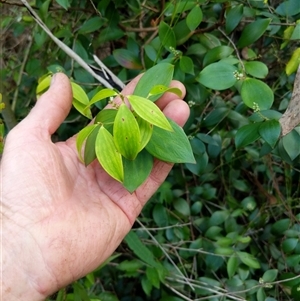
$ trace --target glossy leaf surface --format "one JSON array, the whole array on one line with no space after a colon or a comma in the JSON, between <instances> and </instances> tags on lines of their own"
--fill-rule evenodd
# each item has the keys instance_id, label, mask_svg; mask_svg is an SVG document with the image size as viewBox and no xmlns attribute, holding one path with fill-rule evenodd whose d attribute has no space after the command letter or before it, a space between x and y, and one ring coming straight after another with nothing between
<instances>
[{"instance_id":1,"label":"glossy leaf surface","mask_svg":"<svg viewBox=\"0 0 300 301\"><path fill-rule=\"evenodd\" d=\"M115 118L113 130L114 142L115 146L122 155L129 160L134 160L138 153L140 149L140 132L138 124L133 114L128 107L123 103L119 108L117 114Z\"/></svg>"},{"instance_id":2,"label":"glossy leaf surface","mask_svg":"<svg viewBox=\"0 0 300 301\"><path fill-rule=\"evenodd\" d=\"M259 128L259 133L264 140L273 148L276 144L280 136L281 132L281 127L279 121L275 120L267 120L262 123Z\"/></svg>"},{"instance_id":3,"label":"glossy leaf surface","mask_svg":"<svg viewBox=\"0 0 300 301\"><path fill-rule=\"evenodd\" d=\"M78 152L80 160L83 162L84 161L81 154L83 145L85 141L92 132L97 126L98 125L90 125L84 128L77 134L76 143L77 152Z\"/></svg>"},{"instance_id":4,"label":"glossy leaf surface","mask_svg":"<svg viewBox=\"0 0 300 301\"><path fill-rule=\"evenodd\" d=\"M245 26L245 27L237 44L238 47L241 48L245 47L253 43L257 40L263 35L270 23L271 19L260 19L258 20L253 22Z\"/></svg>"},{"instance_id":5,"label":"glossy leaf surface","mask_svg":"<svg viewBox=\"0 0 300 301\"><path fill-rule=\"evenodd\" d=\"M172 128L167 119L160 109L152 102L149 100L145 98L134 95L129 95L127 97L135 113L143 119L156 126L164 129L168 131L172 131Z\"/></svg>"},{"instance_id":6,"label":"glossy leaf surface","mask_svg":"<svg viewBox=\"0 0 300 301\"><path fill-rule=\"evenodd\" d=\"M118 151L114 143L113 136L106 130L104 126L101 126L97 136L96 141L95 149L97 158L99 162L105 171L113 178L120 182L123 182L124 178L123 164L121 155Z\"/></svg>"},{"instance_id":7,"label":"glossy leaf surface","mask_svg":"<svg viewBox=\"0 0 300 301\"><path fill-rule=\"evenodd\" d=\"M269 86L263 82L259 80L251 78L248 78L243 81L241 89L241 94L243 102L249 107L255 110L257 109L260 110L269 110L272 105L274 100L274 96L273 92Z\"/></svg>"},{"instance_id":8,"label":"glossy leaf surface","mask_svg":"<svg viewBox=\"0 0 300 301\"><path fill-rule=\"evenodd\" d=\"M123 184L126 189L131 193L135 191L148 177L149 176L153 166L153 158L146 150L142 150L144 151L139 152L135 160L128 160L125 158L123 158L124 174L124 180Z\"/></svg>"},{"instance_id":9,"label":"glossy leaf surface","mask_svg":"<svg viewBox=\"0 0 300 301\"><path fill-rule=\"evenodd\" d=\"M258 139L259 139L260 136L259 131L258 131L261 124L259 123L256 123L252 124L246 125L242 127L237 131L235 139L235 143L237 148L241 148L246 146L252 143Z\"/></svg>"},{"instance_id":10,"label":"glossy leaf surface","mask_svg":"<svg viewBox=\"0 0 300 301\"><path fill-rule=\"evenodd\" d=\"M182 128L173 121L169 119L169 121L173 128L173 132L163 130L163 129L155 127L151 138L149 142L146 147L146 150L155 157L163 161L177 163L195 163L195 160L190 143Z\"/></svg>"},{"instance_id":11,"label":"glossy leaf surface","mask_svg":"<svg viewBox=\"0 0 300 301\"><path fill-rule=\"evenodd\" d=\"M217 90L224 90L229 88L233 86L237 81L237 80L234 74L237 69L237 68L232 65L225 63L221 62L217 62L209 65L202 70L199 75L197 79L200 83L209 88Z\"/></svg>"},{"instance_id":12,"label":"glossy leaf surface","mask_svg":"<svg viewBox=\"0 0 300 301\"><path fill-rule=\"evenodd\" d=\"M99 101L103 100L109 97L113 97L118 95L119 94L115 91L111 89L105 88L96 93L89 102L88 105L90 106L95 103Z\"/></svg>"},{"instance_id":13,"label":"glossy leaf surface","mask_svg":"<svg viewBox=\"0 0 300 301\"><path fill-rule=\"evenodd\" d=\"M139 96L143 97L147 97L154 86L160 85L169 86L170 83L173 77L174 67L174 66L168 63L161 63L157 65L156 65L145 72L139 81L136 86L133 94ZM157 98L152 99L152 101L156 101L159 96L155 97Z\"/></svg>"}]
</instances>

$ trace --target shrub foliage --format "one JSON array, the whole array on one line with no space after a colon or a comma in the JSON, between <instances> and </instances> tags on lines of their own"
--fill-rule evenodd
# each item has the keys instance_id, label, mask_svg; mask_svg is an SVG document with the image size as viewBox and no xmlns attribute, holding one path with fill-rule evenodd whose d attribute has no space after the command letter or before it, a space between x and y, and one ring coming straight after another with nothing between
<instances>
[{"instance_id":1,"label":"shrub foliage","mask_svg":"<svg viewBox=\"0 0 300 301\"><path fill-rule=\"evenodd\" d=\"M191 115L184 129L190 140L196 164L176 164L166 181L148 203L131 231L113 255L95 271L52 296L48 300L134 301L143 300L175 301L188 300L206 300L295 301L300 299L300 127L300 76L297 72L300 59L300 0L180 0L176 1L64 0L48 1L35 0L32 7L56 38L69 47L87 63L96 66L93 55L97 55L125 84L137 75L155 65L166 62L174 65L174 78L183 82L187 90L186 100L191 108ZM62 70L79 86L90 99L104 87L75 60L63 51L36 22L24 7L22 2L8 0L0 5L3 15L1 26L1 73L2 115L7 132L20 120L26 116L36 98L38 81L50 72ZM63 140L73 135L87 125L88 120L74 108L54 136L53 140ZM98 101L92 110L98 111L105 105ZM5 133L1 124L0 137Z\"/></svg>"}]
</instances>

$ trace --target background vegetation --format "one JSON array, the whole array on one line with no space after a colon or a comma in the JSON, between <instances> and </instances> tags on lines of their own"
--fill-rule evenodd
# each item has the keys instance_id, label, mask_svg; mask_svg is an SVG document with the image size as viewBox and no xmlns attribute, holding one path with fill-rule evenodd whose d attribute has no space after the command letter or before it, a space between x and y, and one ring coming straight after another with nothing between
<instances>
[{"instance_id":1,"label":"background vegetation","mask_svg":"<svg viewBox=\"0 0 300 301\"><path fill-rule=\"evenodd\" d=\"M43 1L37 0L30 3L53 34L72 49L88 63L94 64L94 53L125 82L154 65L166 60L175 65L175 78L183 82L187 89L186 99L191 109L191 115L184 129L189 136L197 164L177 164L166 181L148 203L130 233L109 260L95 271L54 295L49 300L133 301L144 300L176 301L187 300L300 301L300 130L297 115L299 111L299 79L295 80L300 54L300 0L225 0L171 1L69 0ZM5 108L1 113L6 127L0 126L2 134L8 131L29 112L35 101L38 79L61 68L92 97L101 88L95 79L60 49L36 23L20 1L6 1L1 4L1 91ZM63 140L75 134L88 123L74 108L53 138L54 141ZM287 110L292 98L295 106ZM280 130L284 127L289 128L285 133Z\"/></svg>"}]
</instances>

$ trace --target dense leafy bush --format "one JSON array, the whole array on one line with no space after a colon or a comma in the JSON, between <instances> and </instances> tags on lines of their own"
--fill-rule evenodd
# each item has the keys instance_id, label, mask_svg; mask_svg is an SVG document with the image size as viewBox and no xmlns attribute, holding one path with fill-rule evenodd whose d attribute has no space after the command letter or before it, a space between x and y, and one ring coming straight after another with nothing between
<instances>
[{"instance_id":1,"label":"dense leafy bush","mask_svg":"<svg viewBox=\"0 0 300 301\"><path fill-rule=\"evenodd\" d=\"M153 300L170 301L193 300L232 300L271 301L300 300L300 158L299 97L300 75L296 78L300 57L300 0L259 0L137 1L115 1L37 0L32 7L55 36L88 63L95 65L93 54L97 55L124 83L158 63L167 62L175 65L174 78L183 82L187 90L186 100L191 107L191 115L184 129L189 138L197 163L176 165L167 180L147 205L128 236L108 261L91 274L59 292L48 300ZM6 107L2 114L8 131L29 112L35 98L38 80L48 73L63 70L83 89L90 99L104 87L72 58L58 47L20 3L6 1L1 7L4 16L1 22L2 46L1 92ZM54 140L62 140L76 133L89 123L86 118L73 109L56 134ZM95 105L95 111L103 108L104 104L100 102Z\"/></svg>"}]
</instances>

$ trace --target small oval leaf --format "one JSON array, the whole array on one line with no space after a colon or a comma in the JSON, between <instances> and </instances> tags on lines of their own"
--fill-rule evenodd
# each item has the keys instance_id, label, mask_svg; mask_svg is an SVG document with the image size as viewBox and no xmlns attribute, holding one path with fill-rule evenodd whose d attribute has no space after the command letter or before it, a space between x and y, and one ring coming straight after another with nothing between
<instances>
[{"instance_id":1,"label":"small oval leaf","mask_svg":"<svg viewBox=\"0 0 300 301\"><path fill-rule=\"evenodd\" d=\"M273 92L269 86L263 82L259 80L251 78L246 78L243 82L241 88L241 96L244 103L249 107L255 110L269 110L272 105L274 100L274 96Z\"/></svg>"},{"instance_id":2,"label":"small oval leaf","mask_svg":"<svg viewBox=\"0 0 300 301\"><path fill-rule=\"evenodd\" d=\"M134 95L129 95L127 97L135 113L143 119L156 126L166 130L167 131L172 131L172 128L167 119L160 109L154 103L149 100L145 98Z\"/></svg>"},{"instance_id":3,"label":"small oval leaf","mask_svg":"<svg viewBox=\"0 0 300 301\"><path fill-rule=\"evenodd\" d=\"M138 69L138 70L143 68L139 57L134 53L126 49L117 49L113 51L113 55L115 59L121 66L126 68L129 69Z\"/></svg>"},{"instance_id":4,"label":"small oval leaf","mask_svg":"<svg viewBox=\"0 0 300 301\"><path fill-rule=\"evenodd\" d=\"M138 124L133 114L130 110L125 104L121 104L116 115L113 129L114 141L115 145L118 150L123 156L129 160L134 160L138 153L140 149L140 133Z\"/></svg>"},{"instance_id":5,"label":"small oval leaf","mask_svg":"<svg viewBox=\"0 0 300 301\"><path fill-rule=\"evenodd\" d=\"M265 140L273 149L276 144L280 136L281 132L281 126L278 120L267 120L262 123L259 128L259 133L264 140Z\"/></svg>"},{"instance_id":6,"label":"small oval leaf","mask_svg":"<svg viewBox=\"0 0 300 301\"><path fill-rule=\"evenodd\" d=\"M237 134L236 132L235 143L237 148L242 148L256 141L260 136L259 131L258 131L261 124L259 123L256 123L252 124L246 125L238 129Z\"/></svg>"},{"instance_id":7,"label":"small oval leaf","mask_svg":"<svg viewBox=\"0 0 300 301\"><path fill-rule=\"evenodd\" d=\"M237 44L238 48L242 48L247 46L253 43L257 40L263 35L270 23L271 19L259 19L245 26L245 27Z\"/></svg>"},{"instance_id":8,"label":"small oval leaf","mask_svg":"<svg viewBox=\"0 0 300 301\"><path fill-rule=\"evenodd\" d=\"M254 77L261 78L265 78L267 75L269 71L267 66L263 63L258 61L248 61L250 62L245 62L244 64L247 75L248 74Z\"/></svg>"},{"instance_id":9,"label":"small oval leaf","mask_svg":"<svg viewBox=\"0 0 300 301\"><path fill-rule=\"evenodd\" d=\"M235 73L237 70L235 66L225 63L221 62L217 62L209 65L202 70L199 75L197 79L200 83L209 88L216 90L224 90L229 88L233 86L237 81L236 76L235 78Z\"/></svg>"},{"instance_id":10,"label":"small oval leaf","mask_svg":"<svg viewBox=\"0 0 300 301\"><path fill-rule=\"evenodd\" d=\"M103 169L113 178L122 183L124 179L124 174L122 158L121 154L118 151L114 143L113 136L106 130L104 126L101 126L97 136L96 141L95 149L97 158Z\"/></svg>"}]
</instances>

